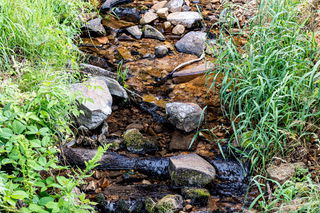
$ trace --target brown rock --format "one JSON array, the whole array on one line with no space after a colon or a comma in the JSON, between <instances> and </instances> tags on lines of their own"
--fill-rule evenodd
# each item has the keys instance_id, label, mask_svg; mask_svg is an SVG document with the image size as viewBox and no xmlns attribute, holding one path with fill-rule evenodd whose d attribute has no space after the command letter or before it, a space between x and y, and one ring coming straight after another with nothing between
<instances>
[{"instance_id":1,"label":"brown rock","mask_svg":"<svg viewBox=\"0 0 320 213\"><path fill-rule=\"evenodd\" d=\"M278 166L273 165L268 168L267 169L268 175L269 173L270 178L282 184L283 183L287 180L291 178L294 174L297 168L305 168L305 164L302 162L298 162L296 163L283 163Z\"/></svg>"},{"instance_id":2,"label":"brown rock","mask_svg":"<svg viewBox=\"0 0 320 213\"><path fill-rule=\"evenodd\" d=\"M158 10L164 7L165 7L165 6L167 3L167 1L161 1L157 3L152 6L151 9L153 9L157 11Z\"/></svg>"},{"instance_id":3,"label":"brown rock","mask_svg":"<svg viewBox=\"0 0 320 213\"><path fill-rule=\"evenodd\" d=\"M169 145L169 149L172 150L188 150L190 144L193 138L194 134L190 134L186 135L186 134L179 131L175 131L172 136L171 141Z\"/></svg>"},{"instance_id":4,"label":"brown rock","mask_svg":"<svg viewBox=\"0 0 320 213\"><path fill-rule=\"evenodd\" d=\"M182 35L185 31L185 27L183 25L179 24L177 25L173 28L172 33L178 35Z\"/></svg>"},{"instance_id":5,"label":"brown rock","mask_svg":"<svg viewBox=\"0 0 320 213\"><path fill-rule=\"evenodd\" d=\"M158 15L156 13L152 12L148 11L150 12L145 13L141 19L140 22L140 24L146 24L150 23L158 18Z\"/></svg>"},{"instance_id":6,"label":"brown rock","mask_svg":"<svg viewBox=\"0 0 320 213\"><path fill-rule=\"evenodd\" d=\"M160 8L162 9L158 9L157 12L156 12L159 17L165 19L168 15L169 14L168 10L169 12L168 8Z\"/></svg>"}]
</instances>

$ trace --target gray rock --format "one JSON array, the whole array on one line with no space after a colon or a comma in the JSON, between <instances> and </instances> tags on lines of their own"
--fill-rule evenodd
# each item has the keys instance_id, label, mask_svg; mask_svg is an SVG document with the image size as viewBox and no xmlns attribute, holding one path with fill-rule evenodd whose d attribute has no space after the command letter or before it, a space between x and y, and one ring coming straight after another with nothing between
<instances>
[{"instance_id":1,"label":"gray rock","mask_svg":"<svg viewBox=\"0 0 320 213\"><path fill-rule=\"evenodd\" d=\"M187 53L192 54L199 56L203 53L204 49L205 49L206 33L198 31L192 31L183 36L178 42L176 42L175 46L179 52Z\"/></svg>"},{"instance_id":2,"label":"gray rock","mask_svg":"<svg viewBox=\"0 0 320 213\"><path fill-rule=\"evenodd\" d=\"M108 87L111 94L112 95L116 96L121 98L128 99L128 95L126 91L119 83L119 82L114 79L106 77L102 77L102 76L98 78L106 82L106 83Z\"/></svg>"},{"instance_id":3,"label":"gray rock","mask_svg":"<svg viewBox=\"0 0 320 213\"><path fill-rule=\"evenodd\" d=\"M149 11L145 13L142 17L140 21L140 24L146 24L150 23L158 18L158 15L156 13Z\"/></svg>"},{"instance_id":4,"label":"gray rock","mask_svg":"<svg viewBox=\"0 0 320 213\"><path fill-rule=\"evenodd\" d=\"M203 120L203 116L201 116L202 110L197 104L192 103L188 103L174 102L175 103L170 103L166 104L166 112L169 120L171 124L172 124L177 128L186 132L189 132L196 129L201 124Z\"/></svg>"},{"instance_id":5,"label":"gray rock","mask_svg":"<svg viewBox=\"0 0 320 213\"><path fill-rule=\"evenodd\" d=\"M155 47L155 56L159 58L163 57L168 54L168 50L167 46L163 45L160 45L160 46Z\"/></svg>"},{"instance_id":6,"label":"gray rock","mask_svg":"<svg viewBox=\"0 0 320 213\"><path fill-rule=\"evenodd\" d=\"M129 33L137 39L141 39L142 35L142 32L138 26L134 26L126 28L127 32Z\"/></svg>"},{"instance_id":7,"label":"gray rock","mask_svg":"<svg viewBox=\"0 0 320 213\"><path fill-rule=\"evenodd\" d=\"M152 141L149 140L142 135L138 129L128 129L123 135L124 142L128 151L133 153L140 154L150 153L156 151L158 148L156 144Z\"/></svg>"},{"instance_id":8,"label":"gray rock","mask_svg":"<svg viewBox=\"0 0 320 213\"><path fill-rule=\"evenodd\" d=\"M144 37L146 38L150 38L157 39L161 41L165 41L165 38L163 34L155 28L149 25L145 25L144 30Z\"/></svg>"},{"instance_id":9,"label":"gray rock","mask_svg":"<svg viewBox=\"0 0 320 213\"><path fill-rule=\"evenodd\" d=\"M84 29L89 35L94 37L95 36L104 36L106 35L106 31L104 27L101 22L103 20L100 18L96 18L89 21L84 25Z\"/></svg>"},{"instance_id":10,"label":"gray rock","mask_svg":"<svg viewBox=\"0 0 320 213\"><path fill-rule=\"evenodd\" d=\"M94 76L104 76L115 79L117 78L117 76L116 74L112 72L94 65L81 63L79 66L81 71Z\"/></svg>"},{"instance_id":11,"label":"gray rock","mask_svg":"<svg viewBox=\"0 0 320 213\"><path fill-rule=\"evenodd\" d=\"M201 187L206 185L213 181L215 177L216 172L213 166L205 160L196 154L189 154L185 155L180 155L170 158L169 163L169 173L172 181L175 186L194 186Z\"/></svg>"},{"instance_id":12,"label":"gray rock","mask_svg":"<svg viewBox=\"0 0 320 213\"><path fill-rule=\"evenodd\" d=\"M105 81L100 79L96 77L94 77L83 83L74 84L72 87L72 90L81 94L81 98L82 97L86 99L81 103L79 107L84 113L80 115L77 119L79 124L84 126L91 130L95 129L102 124L104 120L108 118L112 111L111 107L112 105L112 97L110 93L107 85Z\"/></svg>"},{"instance_id":13,"label":"gray rock","mask_svg":"<svg viewBox=\"0 0 320 213\"><path fill-rule=\"evenodd\" d=\"M181 195L166 195L166 196L162 198L158 201L154 207L156 213L173 213L183 208L183 199Z\"/></svg>"},{"instance_id":14,"label":"gray rock","mask_svg":"<svg viewBox=\"0 0 320 213\"><path fill-rule=\"evenodd\" d=\"M184 3L184 0L170 0L166 5L166 6L169 10L171 12L177 12L181 11L182 7Z\"/></svg>"},{"instance_id":15,"label":"gray rock","mask_svg":"<svg viewBox=\"0 0 320 213\"><path fill-rule=\"evenodd\" d=\"M107 12L108 11L113 7L117 5L128 3L133 2L133 0L108 0L104 1L104 2L101 7L101 11L103 12Z\"/></svg>"},{"instance_id":16,"label":"gray rock","mask_svg":"<svg viewBox=\"0 0 320 213\"><path fill-rule=\"evenodd\" d=\"M176 24L181 24L188 28L190 28L194 26L195 25L200 22L202 17L201 16L198 12L176 12L172 13L167 16L167 20L173 24L178 25Z\"/></svg>"},{"instance_id":17,"label":"gray rock","mask_svg":"<svg viewBox=\"0 0 320 213\"><path fill-rule=\"evenodd\" d=\"M306 167L304 163L302 162L299 162L295 163L283 163L278 166L273 165L267 168L267 172L271 179L272 179L282 184L287 180L291 178L295 173L296 169L300 168L304 168Z\"/></svg>"}]
</instances>

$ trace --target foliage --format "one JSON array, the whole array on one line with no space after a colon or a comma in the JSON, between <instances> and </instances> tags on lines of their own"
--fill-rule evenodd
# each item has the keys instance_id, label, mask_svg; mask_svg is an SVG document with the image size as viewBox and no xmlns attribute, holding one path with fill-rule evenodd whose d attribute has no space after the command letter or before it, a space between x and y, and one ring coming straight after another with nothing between
<instances>
[{"instance_id":1,"label":"foliage","mask_svg":"<svg viewBox=\"0 0 320 213\"><path fill-rule=\"evenodd\" d=\"M241 148L236 150L251 160L253 169L258 164L264 168L270 159L275 155L284 155L289 152L291 147L298 143L310 141L312 137L318 137L313 133L315 124L319 124L320 113L319 109L320 95L317 82L319 75L318 49L312 34L305 32L304 23L298 22L297 1L285 0L262 0L258 14L252 22L248 32L233 33L232 29L226 28L222 30L219 39L219 54L216 62L218 66L214 73L210 73L209 77L214 78L223 75L223 80L221 84L221 100L227 115L232 121L234 132L234 138L239 141ZM247 36L246 43L241 47L236 46L237 41L241 40L241 36ZM226 31L231 34L226 35Z\"/></svg>"}]
</instances>

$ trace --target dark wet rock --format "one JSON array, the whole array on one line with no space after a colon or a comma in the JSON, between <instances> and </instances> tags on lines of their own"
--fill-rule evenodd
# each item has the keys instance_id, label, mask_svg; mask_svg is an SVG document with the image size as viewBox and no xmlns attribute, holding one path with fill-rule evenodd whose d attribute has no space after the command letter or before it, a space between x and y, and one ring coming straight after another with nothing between
<instances>
[{"instance_id":1,"label":"dark wet rock","mask_svg":"<svg viewBox=\"0 0 320 213\"><path fill-rule=\"evenodd\" d=\"M172 150L188 150L194 136L194 134L187 134L187 135L184 133L179 131L175 131L172 135L172 137L169 145L169 149Z\"/></svg>"},{"instance_id":2,"label":"dark wet rock","mask_svg":"<svg viewBox=\"0 0 320 213\"><path fill-rule=\"evenodd\" d=\"M164 197L157 202L154 208L155 212L160 213L173 213L183 208L183 199L181 195L168 195Z\"/></svg>"},{"instance_id":3,"label":"dark wet rock","mask_svg":"<svg viewBox=\"0 0 320 213\"><path fill-rule=\"evenodd\" d=\"M110 64L107 59L93 55L88 55L88 59L87 63L91 65L93 65L107 70L111 70L111 71L115 70L115 69L114 65ZM112 76L108 76L106 77L110 77ZM103 74L102 76L104 76ZM115 77L116 79L116 76Z\"/></svg>"},{"instance_id":4,"label":"dark wet rock","mask_svg":"<svg viewBox=\"0 0 320 213\"><path fill-rule=\"evenodd\" d=\"M156 11L160 9L165 7L167 3L167 1L161 1L157 3L152 6L151 9L154 9Z\"/></svg>"},{"instance_id":5,"label":"dark wet rock","mask_svg":"<svg viewBox=\"0 0 320 213\"><path fill-rule=\"evenodd\" d=\"M156 47L155 48L155 56L159 58L163 57L167 55L169 50L168 49L166 45L161 45Z\"/></svg>"},{"instance_id":6,"label":"dark wet rock","mask_svg":"<svg viewBox=\"0 0 320 213\"><path fill-rule=\"evenodd\" d=\"M127 150L133 153L142 154L153 152L155 152L158 148L155 142L149 140L142 135L139 130L135 129L130 129L126 131L123 136L125 145L126 145Z\"/></svg>"},{"instance_id":7,"label":"dark wet rock","mask_svg":"<svg viewBox=\"0 0 320 213\"><path fill-rule=\"evenodd\" d=\"M141 18L139 10L135 8L118 8L120 7L116 8L112 11L119 17L119 19L130 22L139 23L139 22Z\"/></svg>"},{"instance_id":8,"label":"dark wet rock","mask_svg":"<svg viewBox=\"0 0 320 213\"><path fill-rule=\"evenodd\" d=\"M304 168L306 167L304 163L302 162L299 162L295 163L283 163L278 166L273 165L267 168L268 176L269 174L270 178L282 184L287 180L291 178L295 173L295 171L299 168Z\"/></svg>"},{"instance_id":9,"label":"dark wet rock","mask_svg":"<svg viewBox=\"0 0 320 213\"><path fill-rule=\"evenodd\" d=\"M141 39L142 35L142 31L140 30L139 26L134 26L126 28L127 32L129 33L137 39Z\"/></svg>"},{"instance_id":10,"label":"dark wet rock","mask_svg":"<svg viewBox=\"0 0 320 213\"><path fill-rule=\"evenodd\" d=\"M101 12L105 12L109 11L112 7L122 4L133 2L133 0L108 0L104 1L104 2L101 7Z\"/></svg>"},{"instance_id":11,"label":"dark wet rock","mask_svg":"<svg viewBox=\"0 0 320 213\"><path fill-rule=\"evenodd\" d=\"M88 34L88 35L93 37L100 36L104 36L106 35L106 31L104 27L101 22L103 20L100 18L96 18L94 19L89 21L85 24L83 29L84 33Z\"/></svg>"},{"instance_id":12,"label":"dark wet rock","mask_svg":"<svg viewBox=\"0 0 320 213\"><path fill-rule=\"evenodd\" d=\"M77 119L78 123L86 127L91 130L96 128L102 124L104 120L108 118L112 111L111 107L112 105L112 97L105 81L102 80L98 77L94 77L83 83L74 84L72 87L73 90L80 93L83 98L88 99L83 101L78 107L85 113L80 115Z\"/></svg>"},{"instance_id":13,"label":"dark wet rock","mask_svg":"<svg viewBox=\"0 0 320 213\"><path fill-rule=\"evenodd\" d=\"M149 25L145 25L144 27L143 34L144 32L144 37L146 38L150 38L157 39L161 41L165 41L165 38L163 34L155 28Z\"/></svg>"},{"instance_id":14,"label":"dark wet rock","mask_svg":"<svg viewBox=\"0 0 320 213\"><path fill-rule=\"evenodd\" d=\"M184 0L170 0L166 5L166 6L169 10L171 12L180 12L184 3Z\"/></svg>"},{"instance_id":15,"label":"dark wet rock","mask_svg":"<svg viewBox=\"0 0 320 213\"><path fill-rule=\"evenodd\" d=\"M196 104L192 103L188 103L174 102L175 103L170 103L166 104L166 113L168 117L169 122L177 128L186 132L189 132L198 128L201 124L204 116L200 116L202 115L202 109Z\"/></svg>"},{"instance_id":16,"label":"dark wet rock","mask_svg":"<svg viewBox=\"0 0 320 213\"><path fill-rule=\"evenodd\" d=\"M208 203L208 199L209 201L210 194L208 190L204 188L183 188L181 192L182 192L182 194L185 199L189 199L191 200L191 204L197 206L206 206Z\"/></svg>"},{"instance_id":17,"label":"dark wet rock","mask_svg":"<svg viewBox=\"0 0 320 213\"><path fill-rule=\"evenodd\" d=\"M192 54L199 56L202 54L205 48L206 34L206 33L198 31L194 31L188 33L177 42L176 42L175 46L179 52L187 53Z\"/></svg>"},{"instance_id":18,"label":"dark wet rock","mask_svg":"<svg viewBox=\"0 0 320 213\"><path fill-rule=\"evenodd\" d=\"M175 186L195 186L199 187L204 186L210 183L214 180L216 172L213 166L205 160L196 154L189 154L185 155L181 155L170 158L169 165L169 173L172 181Z\"/></svg>"},{"instance_id":19,"label":"dark wet rock","mask_svg":"<svg viewBox=\"0 0 320 213\"><path fill-rule=\"evenodd\" d=\"M149 11L145 13L140 20L140 24L148 24L152 22L158 18L158 15L156 13Z\"/></svg>"},{"instance_id":20,"label":"dark wet rock","mask_svg":"<svg viewBox=\"0 0 320 213\"><path fill-rule=\"evenodd\" d=\"M201 20L201 15L197 12L175 12L173 13L172 13L167 16L167 20L173 24L175 25L179 24L183 25L188 28L190 28L194 26L200 22Z\"/></svg>"},{"instance_id":21,"label":"dark wet rock","mask_svg":"<svg viewBox=\"0 0 320 213\"><path fill-rule=\"evenodd\" d=\"M81 71L94 76L104 76L115 79L117 78L117 75L114 73L105 69L89 64L85 64L83 63L79 65Z\"/></svg>"},{"instance_id":22,"label":"dark wet rock","mask_svg":"<svg viewBox=\"0 0 320 213\"><path fill-rule=\"evenodd\" d=\"M159 17L163 19L165 19L168 15L169 14L168 10L169 12L168 8L161 8L156 11L156 12Z\"/></svg>"}]
</instances>

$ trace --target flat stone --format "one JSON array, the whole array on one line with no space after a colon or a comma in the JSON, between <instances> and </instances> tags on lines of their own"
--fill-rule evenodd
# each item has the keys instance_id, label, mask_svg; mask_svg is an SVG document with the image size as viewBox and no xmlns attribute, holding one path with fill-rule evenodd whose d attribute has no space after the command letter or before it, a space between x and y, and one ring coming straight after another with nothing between
<instances>
[{"instance_id":1,"label":"flat stone","mask_svg":"<svg viewBox=\"0 0 320 213\"><path fill-rule=\"evenodd\" d=\"M105 81L100 79L98 77L94 77L83 83L74 84L71 89L76 92L80 92L81 96L80 97L86 99L80 104L79 108L85 113L78 116L77 120L79 124L84 126L90 130L94 129L101 125L108 117L112 111L111 107L112 105L112 97Z\"/></svg>"},{"instance_id":2,"label":"flat stone","mask_svg":"<svg viewBox=\"0 0 320 213\"><path fill-rule=\"evenodd\" d=\"M156 11L164 7L165 7L165 6L167 3L167 1L161 1L157 3L152 6L151 9L154 9Z\"/></svg>"},{"instance_id":3,"label":"flat stone","mask_svg":"<svg viewBox=\"0 0 320 213\"><path fill-rule=\"evenodd\" d=\"M128 99L128 95L125 89L121 86L117 80L107 77L100 76L99 79L104 80L106 83L111 94L111 95L119 97L124 99Z\"/></svg>"},{"instance_id":4,"label":"flat stone","mask_svg":"<svg viewBox=\"0 0 320 213\"><path fill-rule=\"evenodd\" d=\"M89 21L84 25L84 29L85 33L87 33L91 36L93 37L98 36L104 36L106 35L106 31L104 27L101 22L102 22L102 19L100 18L96 18Z\"/></svg>"},{"instance_id":5,"label":"flat stone","mask_svg":"<svg viewBox=\"0 0 320 213\"><path fill-rule=\"evenodd\" d=\"M149 11L145 13L142 17L140 21L140 24L146 24L150 23L158 18L158 15L156 13Z\"/></svg>"},{"instance_id":6,"label":"flat stone","mask_svg":"<svg viewBox=\"0 0 320 213\"><path fill-rule=\"evenodd\" d=\"M129 33L137 39L141 39L142 35L142 33L141 29L137 26L134 26L126 28L127 32Z\"/></svg>"},{"instance_id":7,"label":"flat stone","mask_svg":"<svg viewBox=\"0 0 320 213\"><path fill-rule=\"evenodd\" d=\"M81 71L94 76L104 76L115 79L117 78L117 74L116 74L112 72L107 70L100 67L89 64L81 63L79 66Z\"/></svg>"},{"instance_id":8,"label":"flat stone","mask_svg":"<svg viewBox=\"0 0 320 213\"><path fill-rule=\"evenodd\" d=\"M109 11L112 7L122 4L133 2L133 0L108 0L104 1L104 2L101 7L101 12L105 12Z\"/></svg>"},{"instance_id":9,"label":"flat stone","mask_svg":"<svg viewBox=\"0 0 320 213\"><path fill-rule=\"evenodd\" d=\"M173 132L171 140L169 145L169 149L172 150L188 150L192 140L194 136L194 134L187 134L187 135L182 133L182 132L176 130L176 131Z\"/></svg>"},{"instance_id":10,"label":"flat stone","mask_svg":"<svg viewBox=\"0 0 320 213\"><path fill-rule=\"evenodd\" d=\"M156 12L159 17L164 19L168 16L169 12L168 13L168 8L160 8L162 9L158 9L157 12Z\"/></svg>"},{"instance_id":11,"label":"flat stone","mask_svg":"<svg viewBox=\"0 0 320 213\"><path fill-rule=\"evenodd\" d=\"M165 41L165 38L163 34L155 28L149 25L145 25L144 28L144 37L146 38L150 38L157 39L161 41Z\"/></svg>"},{"instance_id":12,"label":"flat stone","mask_svg":"<svg viewBox=\"0 0 320 213\"><path fill-rule=\"evenodd\" d=\"M183 25L179 24L177 25L172 29L172 33L178 35L182 35L185 31L185 27Z\"/></svg>"},{"instance_id":13,"label":"flat stone","mask_svg":"<svg viewBox=\"0 0 320 213\"><path fill-rule=\"evenodd\" d=\"M271 179L272 179L282 184L287 180L291 178L295 173L296 169L301 168L305 168L305 164L302 162L299 162L295 163L283 163L278 166L273 165L268 168L267 167L267 172Z\"/></svg>"},{"instance_id":14,"label":"flat stone","mask_svg":"<svg viewBox=\"0 0 320 213\"><path fill-rule=\"evenodd\" d=\"M208 71L213 69L214 67L215 66L211 63L209 63L207 62L192 68L186 69L173 73L172 78L173 76L173 82L176 83L183 83L192 80L197 77L205 75Z\"/></svg>"},{"instance_id":15,"label":"flat stone","mask_svg":"<svg viewBox=\"0 0 320 213\"><path fill-rule=\"evenodd\" d=\"M205 46L206 37L206 33L198 31L193 31L188 33L184 36L177 42L176 42L175 46L179 52L187 53L192 54L199 56L204 52Z\"/></svg>"},{"instance_id":16,"label":"flat stone","mask_svg":"<svg viewBox=\"0 0 320 213\"><path fill-rule=\"evenodd\" d=\"M170 158L169 163L169 173L172 181L175 186L194 186L201 187L206 185L213 181L216 173L214 167L200 156L196 154L188 154L186 155L180 155Z\"/></svg>"},{"instance_id":17,"label":"flat stone","mask_svg":"<svg viewBox=\"0 0 320 213\"><path fill-rule=\"evenodd\" d=\"M159 58L163 57L168 54L168 50L169 51L166 45L161 45L156 47L155 48L155 56Z\"/></svg>"},{"instance_id":18,"label":"flat stone","mask_svg":"<svg viewBox=\"0 0 320 213\"><path fill-rule=\"evenodd\" d=\"M173 13L172 13L167 16L167 20L171 22L171 23L175 25L180 24L184 25L185 27L190 28L192 27L201 21L201 15L197 12L175 12Z\"/></svg>"},{"instance_id":19,"label":"flat stone","mask_svg":"<svg viewBox=\"0 0 320 213\"><path fill-rule=\"evenodd\" d=\"M166 113L171 124L175 126L177 128L186 132L189 132L198 128L199 124L201 125L204 116L201 116L202 112L202 110L200 106L196 104L192 103L191 103L172 102L174 103L170 103L166 104Z\"/></svg>"},{"instance_id":20,"label":"flat stone","mask_svg":"<svg viewBox=\"0 0 320 213\"><path fill-rule=\"evenodd\" d=\"M154 207L154 208L156 211L154 212L163 213L168 213L175 212L183 208L183 199L181 195L166 195L166 196L159 200Z\"/></svg>"},{"instance_id":21,"label":"flat stone","mask_svg":"<svg viewBox=\"0 0 320 213\"><path fill-rule=\"evenodd\" d=\"M181 11L182 7L184 3L184 0L170 0L166 5L166 6L169 10L171 12L177 12Z\"/></svg>"}]
</instances>

